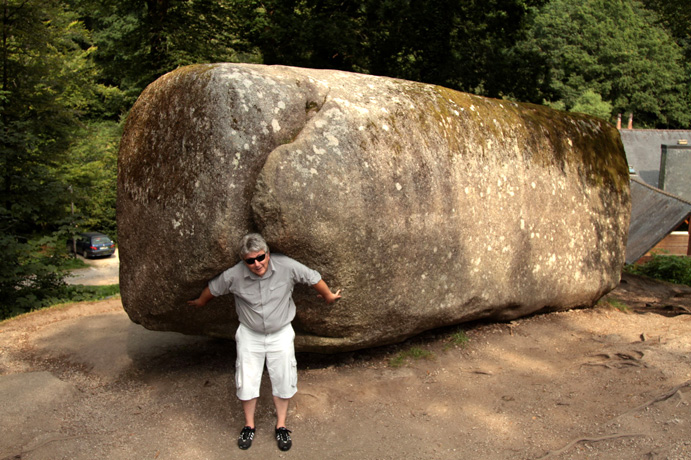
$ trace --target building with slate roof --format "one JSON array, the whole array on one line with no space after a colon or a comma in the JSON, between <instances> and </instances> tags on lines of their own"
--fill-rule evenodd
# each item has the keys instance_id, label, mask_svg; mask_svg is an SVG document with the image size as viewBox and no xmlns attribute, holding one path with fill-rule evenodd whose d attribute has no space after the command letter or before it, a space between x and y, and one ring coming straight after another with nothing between
<instances>
[{"instance_id":1,"label":"building with slate roof","mask_svg":"<svg viewBox=\"0 0 691 460\"><path fill-rule=\"evenodd\" d=\"M665 249L676 255L691 255L691 244L688 225L691 214L691 130L654 130L630 129L619 129L631 173L631 196L632 204L631 221L627 246L626 263L634 263L654 249Z\"/></svg>"}]
</instances>

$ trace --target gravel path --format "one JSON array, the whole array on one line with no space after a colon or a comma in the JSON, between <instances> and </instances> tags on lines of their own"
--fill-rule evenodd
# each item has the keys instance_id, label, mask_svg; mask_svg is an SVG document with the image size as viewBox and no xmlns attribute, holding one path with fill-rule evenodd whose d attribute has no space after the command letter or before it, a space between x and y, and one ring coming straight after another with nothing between
<instances>
[{"instance_id":1,"label":"gravel path","mask_svg":"<svg viewBox=\"0 0 691 460\"><path fill-rule=\"evenodd\" d=\"M71 276L66 279L68 284L79 285L110 285L119 283L119 254L117 250L111 257L92 259L85 259L79 255L76 256L89 265L89 267L72 271Z\"/></svg>"}]
</instances>

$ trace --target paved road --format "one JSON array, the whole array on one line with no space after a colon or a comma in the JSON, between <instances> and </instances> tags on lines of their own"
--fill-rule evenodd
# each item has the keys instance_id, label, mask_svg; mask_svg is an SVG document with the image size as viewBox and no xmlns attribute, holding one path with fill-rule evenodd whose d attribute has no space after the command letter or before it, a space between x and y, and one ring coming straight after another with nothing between
<instances>
[{"instance_id":1,"label":"paved road","mask_svg":"<svg viewBox=\"0 0 691 460\"><path fill-rule=\"evenodd\" d=\"M119 254L117 250L112 257L93 259L83 259L80 255L76 256L85 261L89 266L88 268L74 270L71 276L66 279L67 284L80 285L107 285L119 283Z\"/></svg>"}]
</instances>

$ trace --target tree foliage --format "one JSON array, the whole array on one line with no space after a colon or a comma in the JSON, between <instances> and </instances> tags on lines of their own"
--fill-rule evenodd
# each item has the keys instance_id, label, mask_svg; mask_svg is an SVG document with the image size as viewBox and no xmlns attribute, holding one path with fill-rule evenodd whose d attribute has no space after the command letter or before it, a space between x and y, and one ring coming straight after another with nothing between
<instances>
[{"instance_id":1,"label":"tree foliage","mask_svg":"<svg viewBox=\"0 0 691 460\"><path fill-rule=\"evenodd\" d=\"M78 124L78 116L86 110L98 90L94 82L95 69L90 59L91 51L88 33L74 16L64 11L59 3L34 0L4 0L2 6L2 35L1 52L2 78L0 90L0 253L3 259L0 268L0 302L12 302L13 307L25 309L40 303L63 285L60 267L60 254L55 244L64 235L69 200L66 186L59 171L68 159L69 147Z\"/></svg>"},{"instance_id":2,"label":"tree foliage","mask_svg":"<svg viewBox=\"0 0 691 460\"><path fill-rule=\"evenodd\" d=\"M70 220L82 230L98 230L117 240L117 234L115 210L116 200L117 155L120 136L122 132L122 124L112 121L91 121L79 127L77 139L73 143L69 152L70 156L69 161L64 164L60 173L64 181L70 185L70 199L74 206L75 214Z\"/></svg>"},{"instance_id":3,"label":"tree foliage","mask_svg":"<svg viewBox=\"0 0 691 460\"><path fill-rule=\"evenodd\" d=\"M543 4L545 0L491 0L484 2L462 2L451 0L366 0L359 2L343 2L339 0L250 0L237 2L237 12L242 18L241 36L259 49L264 63L354 71L414 80L492 96L513 95L520 98L534 93L533 86L544 70L538 59L531 59L533 67L523 66L518 79L515 68L522 58L511 50L511 45L524 34L524 26L534 7Z\"/></svg>"},{"instance_id":4,"label":"tree foliage","mask_svg":"<svg viewBox=\"0 0 691 460\"><path fill-rule=\"evenodd\" d=\"M683 127L691 124L691 107L687 91L688 76L685 72L681 49L668 32L656 24L656 17L635 0L586 0L577 3L567 0L551 0L536 17L530 29L529 38L520 44L518 48L527 49L547 56L550 73L549 89L544 96L548 102L572 110L583 107L584 99L598 94L603 102L611 105L612 110L607 119L611 121L617 113L634 113L637 124L644 127Z\"/></svg>"},{"instance_id":5,"label":"tree foliage","mask_svg":"<svg viewBox=\"0 0 691 460\"><path fill-rule=\"evenodd\" d=\"M44 228L59 216L60 183L55 176L55 171L64 160L72 132L76 125L76 112L85 105L84 87L88 85L89 66L86 57L90 50L83 50L78 44L84 37L85 31L68 16L60 16L51 3L44 7L41 2L5 0L2 25L2 79L0 91L0 207L1 230L9 227L28 233L37 225Z\"/></svg>"},{"instance_id":6,"label":"tree foliage","mask_svg":"<svg viewBox=\"0 0 691 460\"><path fill-rule=\"evenodd\" d=\"M248 53L250 48L236 38L237 18L233 11L233 3L229 0L208 1L202 0L68 0L72 9L78 12L80 18L92 32L95 47L94 60L101 71L101 82L107 85L117 87L123 91L123 99L111 99L109 116L117 116L127 111L141 91L159 76L180 66L205 62L234 62L253 59Z\"/></svg>"},{"instance_id":7,"label":"tree foliage","mask_svg":"<svg viewBox=\"0 0 691 460\"><path fill-rule=\"evenodd\" d=\"M521 99L529 98L535 87L539 87L543 79L540 75L545 70L539 59L530 59L531 67L519 64L526 56L518 56L512 52L512 44L524 35L526 22L535 7L544 4L543 0L492 0L480 2L394 0L387 2L369 1L364 33L369 44L367 65L370 73L392 76L435 84L478 94L495 97L509 96ZM523 74L519 76L515 71L519 67L523 69Z\"/></svg>"},{"instance_id":8,"label":"tree foliage","mask_svg":"<svg viewBox=\"0 0 691 460\"><path fill-rule=\"evenodd\" d=\"M651 10L659 14L659 23L663 25L676 40L679 45L684 49L687 61L691 59L691 9L687 2L676 0L644 0L645 5Z\"/></svg>"},{"instance_id":9,"label":"tree foliage","mask_svg":"<svg viewBox=\"0 0 691 460\"><path fill-rule=\"evenodd\" d=\"M59 255L45 248L55 248L56 239L48 237L22 243L17 241L16 236L1 232L0 240L0 320L9 317L51 304L53 299L60 297L65 285L64 279L65 275L59 264Z\"/></svg>"}]
</instances>

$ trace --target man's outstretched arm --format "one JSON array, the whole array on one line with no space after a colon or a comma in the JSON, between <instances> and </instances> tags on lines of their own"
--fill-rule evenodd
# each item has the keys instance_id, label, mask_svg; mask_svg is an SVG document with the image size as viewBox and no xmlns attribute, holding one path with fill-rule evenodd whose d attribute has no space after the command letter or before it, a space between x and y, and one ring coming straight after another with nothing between
<instances>
[{"instance_id":1,"label":"man's outstretched arm","mask_svg":"<svg viewBox=\"0 0 691 460\"><path fill-rule=\"evenodd\" d=\"M202 307L206 305L210 300L214 298L210 291L208 286L206 286L198 298L193 300L187 301L188 305L196 307Z\"/></svg>"},{"instance_id":2,"label":"man's outstretched arm","mask_svg":"<svg viewBox=\"0 0 691 460\"><path fill-rule=\"evenodd\" d=\"M330 304L341 298L340 291L339 289L336 293L332 293L332 292L326 283L322 279L318 283L312 286L319 294L319 297L323 298L327 304Z\"/></svg>"}]
</instances>

